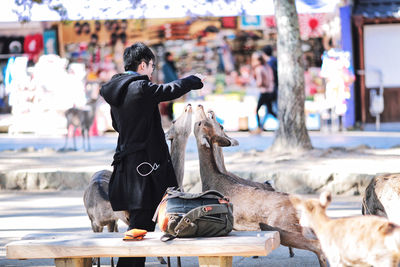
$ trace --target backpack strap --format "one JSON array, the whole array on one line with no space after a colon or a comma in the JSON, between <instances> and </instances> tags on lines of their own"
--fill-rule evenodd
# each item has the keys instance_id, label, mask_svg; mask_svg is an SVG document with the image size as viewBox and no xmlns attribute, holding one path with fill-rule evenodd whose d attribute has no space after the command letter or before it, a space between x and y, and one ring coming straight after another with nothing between
<instances>
[{"instance_id":1,"label":"backpack strap","mask_svg":"<svg viewBox=\"0 0 400 267\"><path fill-rule=\"evenodd\" d=\"M229 210L228 205L220 204L210 204L212 205L207 205L198 207L193 209L183 216L179 223L176 226L174 230L175 234L178 235L180 231L181 231L188 227L193 222L199 218L203 217L207 215L222 214L220 213L225 214L229 213Z\"/></svg>"}]
</instances>

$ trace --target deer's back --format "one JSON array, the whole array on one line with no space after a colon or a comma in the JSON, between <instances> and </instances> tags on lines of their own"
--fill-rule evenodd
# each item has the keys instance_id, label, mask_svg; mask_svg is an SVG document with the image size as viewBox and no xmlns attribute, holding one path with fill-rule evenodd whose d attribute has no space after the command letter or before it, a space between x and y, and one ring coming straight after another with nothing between
<instances>
[{"instance_id":1,"label":"deer's back","mask_svg":"<svg viewBox=\"0 0 400 267\"><path fill-rule=\"evenodd\" d=\"M325 253L329 257L336 257L340 256L343 262L349 265L355 265L363 263L373 264L383 259L392 257L394 255L400 256L400 226L390 222L385 219L375 216L360 216L331 220L322 227L316 231L318 238Z\"/></svg>"},{"instance_id":2,"label":"deer's back","mask_svg":"<svg viewBox=\"0 0 400 267\"><path fill-rule=\"evenodd\" d=\"M99 220L103 220L103 218L107 218L116 219L109 200L108 193L109 184L109 180L111 176L111 172L107 170L103 170L95 173L92 178L92 179L87 187L84 192L84 204L86 208L88 214L91 220L97 218Z\"/></svg>"},{"instance_id":3,"label":"deer's back","mask_svg":"<svg viewBox=\"0 0 400 267\"><path fill-rule=\"evenodd\" d=\"M230 199L233 204L233 207L235 222L234 226L236 230L259 230L259 223L261 222L274 227L278 227L290 232L301 232L301 228L297 214L289 199L288 194L284 193L257 188L247 185L241 185L234 190L230 194L226 194Z\"/></svg>"},{"instance_id":4,"label":"deer's back","mask_svg":"<svg viewBox=\"0 0 400 267\"><path fill-rule=\"evenodd\" d=\"M400 205L400 174L382 174L384 175L379 175L373 178L367 188L365 194L363 201L363 214L370 214L387 217L392 221L400 224L400 213L398 212Z\"/></svg>"}]
</instances>

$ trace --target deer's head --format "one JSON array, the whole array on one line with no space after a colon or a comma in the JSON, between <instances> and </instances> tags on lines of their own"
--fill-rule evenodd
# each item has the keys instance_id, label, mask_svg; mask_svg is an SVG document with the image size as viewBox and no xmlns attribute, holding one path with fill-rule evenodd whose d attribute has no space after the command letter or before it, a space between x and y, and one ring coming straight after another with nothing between
<instances>
[{"instance_id":1,"label":"deer's head","mask_svg":"<svg viewBox=\"0 0 400 267\"><path fill-rule=\"evenodd\" d=\"M177 119L172 122L172 126L169 129L165 134L167 140L172 140L178 137L181 137L188 138L191 132L192 122L192 109L191 104L187 104L182 113Z\"/></svg>"},{"instance_id":2,"label":"deer's head","mask_svg":"<svg viewBox=\"0 0 400 267\"><path fill-rule=\"evenodd\" d=\"M321 193L319 200L315 199L302 199L301 197L293 195L294 196L290 196L290 200L293 205L297 210L301 212L300 218L300 222L301 226L306 227L313 227L312 223L315 217L321 215L326 215L326 210L331 201L331 193L325 191L325 192Z\"/></svg>"},{"instance_id":3,"label":"deer's head","mask_svg":"<svg viewBox=\"0 0 400 267\"><path fill-rule=\"evenodd\" d=\"M216 119L214 111L208 111L206 115L203 106L198 105L196 112L195 118L194 131L195 136L198 143L209 148L211 148L213 144L217 144L219 146L223 147L232 146L236 146L239 144L238 141L226 135L221 124L218 123Z\"/></svg>"}]
</instances>

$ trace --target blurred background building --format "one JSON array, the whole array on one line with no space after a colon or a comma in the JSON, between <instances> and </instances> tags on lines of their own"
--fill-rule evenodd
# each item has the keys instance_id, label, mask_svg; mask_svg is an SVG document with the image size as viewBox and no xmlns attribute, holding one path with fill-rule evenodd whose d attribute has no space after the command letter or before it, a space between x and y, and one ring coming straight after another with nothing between
<instances>
[{"instance_id":1,"label":"blurred background building","mask_svg":"<svg viewBox=\"0 0 400 267\"><path fill-rule=\"evenodd\" d=\"M269 44L276 50L277 32L273 10L273 0L265 1L255 1L253 6L241 7L245 15L241 15L237 10L218 8L214 15L205 10L203 16L193 15L189 8L182 12L171 4L157 13L149 7L137 15L138 9L120 6L116 14L112 6L93 17L95 10L89 7L90 14L85 16L70 15L70 21L60 21L50 16L37 17L32 8L31 23L0 22L0 66L1 70L0 107L0 127L11 134L30 132L41 134L62 134L66 132L64 111L71 107L83 107L91 99L97 99L96 117L91 134L100 134L112 130L109 109L98 94L100 86L116 73L123 71L122 55L124 48L140 40L151 46L158 59L153 81L163 83L162 65L165 51L173 52L179 77L198 72L209 75L204 90L192 92L173 104L174 114L179 114L185 102L200 103L215 110L226 130L236 131L256 128L255 108L258 94L250 69L250 57L253 52ZM370 95L368 90L379 88L379 80L373 70L377 69L384 73L383 85L385 89L384 108L380 121L400 121L400 109L396 104L399 100L400 76L395 74L400 53L394 49L400 46L400 38L392 32L399 30L399 1L362 1L316 1L298 0L296 4L299 15L299 22L305 71L305 82L307 126L309 130L320 130L326 122L336 119L332 112L340 115L345 128L354 127L357 122L366 123L374 120L369 111ZM268 117L265 126L268 131L277 128L277 121L272 117ZM341 96L339 104L332 104L327 89ZM331 83L340 77L340 84ZM103 8L101 0L97 8ZM376 9L382 10L378 17ZM353 69L366 71L359 73ZM66 9L70 3L66 1Z\"/></svg>"}]
</instances>

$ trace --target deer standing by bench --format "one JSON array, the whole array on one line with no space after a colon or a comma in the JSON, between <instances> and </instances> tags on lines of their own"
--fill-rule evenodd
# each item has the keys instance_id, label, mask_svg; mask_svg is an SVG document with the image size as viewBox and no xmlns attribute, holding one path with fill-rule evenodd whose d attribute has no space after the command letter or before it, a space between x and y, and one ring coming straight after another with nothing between
<instances>
[{"instance_id":1,"label":"deer standing by bench","mask_svg":"<svg viewBox=\"0 0 400 267\"><path fill-rule=\"evenodd\" d=\"M102 232L104 226L107 226L109 232L118 232L117 220L121 219L125 224L129 225L129 213L126 211L122 211L114 212L109 201L108 193L109 183L112 173L110 170L102 170L94 174L88 186L85 190L83 198L87 213L91 222L93 232ZM189 135L190 135L192 124L192 108L190 104L188 104L179 118L175 120L166 134L166 138L171 141L171 158L177 178L178 184L182 189L183 183L185 150ZM159 258L160 263L166 263L163 259Z\"/></svg>"},{"instance_id":2,"label":"deer standing by bench","mask_svg":"<svg viewBox=\"0 0 400 267\"><path fill-rule=\"evenodd\" d=\"M325 258L323 254L318 240L306 238L302 233L307 230L300 226L297 212L291 203L288 194L279 192L271 191L240 183L227 172L223 172L218 168L218 164L213 152L213 145L217 144L222 147L237 145L237 141L227 136L220 127L216 127L214 120L206 117L202 106L199 106L196 111L196 120L194 126L194 132L196 139L198 149L200 168L200 173L202 184L202 190L217 190L229 198L234 207L234 229L241 231L254 231L260 229L260 223L272 228L280 233L281 239L281 244L290 247L308 250L314 252L317 256L321 266L326 266Z\"/></svg>"},{"instance_id":3,"label":"deer standing by bench","mask_svg":"<svg viewBox=\"0 0 400 267\"><path fill-rule=\"evenodd\" d=\"M400 174L382 174L374 177L371 181L367 188L366 188L362 203L362 214L364 215L369 214L381 216L388 218L388 220L400 225Z\"/></svg>"},{"instance_id":4,"label":"deer standing by bench","mask_svg":"<svg viewBox=\"0 0 400 267\"><path fill-rule=\"evenodd\" d=\"M312 199L305 200L295 196L291 196L290 199L294 206L302 212L301 219L302 226L312 227L321 243L321 247L332 266L363 266L367 265L380 266L397 267L400 260L400 226L380 217L371 215L365 216L358 216L336 219L330 219L326 214L326 209L331 201L331 194L327 192L323 192L320 196L320 200Z\"/></svg>"}]
</instances>

